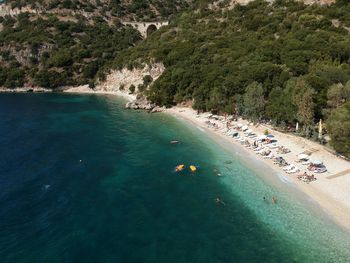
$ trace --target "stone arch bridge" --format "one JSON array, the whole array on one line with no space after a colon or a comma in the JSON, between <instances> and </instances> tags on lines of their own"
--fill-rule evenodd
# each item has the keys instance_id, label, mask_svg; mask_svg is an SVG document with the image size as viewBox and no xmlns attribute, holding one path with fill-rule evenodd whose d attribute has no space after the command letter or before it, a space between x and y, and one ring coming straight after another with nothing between
<instances>
[{"instance_id":1,"label":"stone arch bridge","mask_svg":"<svg viewBox=\"0 0 350 263\"><path fill-rule=\"evenodd\" d=\"M131 26L140 32L143 38L145 38L150 34L159 29L160 27L168 25L169 23L168 21L146 22L132 22L122 21L120 22L124 25L129 25ZM34 14L47 13L59 13L59 11L58 10L52 11L48 11L36 9L32 9L29 7L17 8L13 9L8 5L4 4L0 4L0 17L3 17L7 15L12 16L17 16L22 13L30 13ZM72 11L71 13L72 15L79 14L83 15L86 17L92 16L91 15L85 12L78 12Z\"/></svg>"},{"instance_id":2,"label":"stone arch bridge","mask_svg":"<svg viewBox=\"0 0 350 263\"><path fill-rule=\"evenodd\" d=\"M129 25L131 26L140 32L143 37L145 38L155 31L162 27L163 26L165 26L169 24L168 21L156 22L130 22L122 21L121 23L124 25Z\"/></svg>"}]
</instances>

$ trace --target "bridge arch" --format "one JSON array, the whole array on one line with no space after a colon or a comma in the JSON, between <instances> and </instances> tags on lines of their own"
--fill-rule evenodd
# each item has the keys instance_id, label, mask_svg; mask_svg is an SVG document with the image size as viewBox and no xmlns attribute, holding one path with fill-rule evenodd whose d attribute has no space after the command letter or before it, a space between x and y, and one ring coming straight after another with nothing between
<instances>
[{"instance_id":1,"label":"bridge arch","mask_svg":"<svg viewBox=\"0 0 350 263\"><path fill-rule=\"evenodd\" d=\"M151 24L147 27L146 31L146 35L148 36L159 29L158 28L155 24Z\"/></svg>"},{"instance_id":2,"label":"bridge arch","mask_svg":"<svg viewBox=\"0 0 350 263\"><path fill-rule=\"evenodd\" d=\"M123 25L128 25L139 31L144 39L155 31L159 29L163 26L164 26L168 25L168 21L148 22L133 22L121 21Z\"/></svg>"}]
</instances>

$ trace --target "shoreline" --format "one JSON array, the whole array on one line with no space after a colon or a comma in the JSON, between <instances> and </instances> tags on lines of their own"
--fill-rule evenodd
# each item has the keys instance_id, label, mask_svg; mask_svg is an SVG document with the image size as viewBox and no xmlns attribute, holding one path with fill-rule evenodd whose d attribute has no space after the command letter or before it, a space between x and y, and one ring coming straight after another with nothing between
<instances>
[{"instance_id":1,"label":"shoreline","mask_svg":"<svg viewBox=\"0 0 350 263\"><path fill-rule=\"evenodd\" d=\"M350 204L346 201L350 199L350 174L331 179L326 178L350 168L350 164L346 161L334 156L324 149L320 149L317 153L313 153L314 156L321 156L330 171L325 174L316 174L317 180L310 183L306 183L297 179L297 174L302 174L304 170L296 174L289 175L282 170L282 168L273 164L272 160L262 158L261 154L256 156L255 152L246 148L232 138L224 134L225 127L222 127L217 130L210 128L206 124L208 113L203 113L197 114L193 109L185 107L174 107L164 111L191 124L202 129L216 141L221 141L227 143L226 148L238 148L252 159L264 164L274 172L273 178L266 178L270 181L277 178L289 186L295 188L303 193L323 211L330 219L350 233ZM293 152L283 156L288 162L292 162L296 159L298 154L306 149L308 145L302 145L307 142L297 142L302 139L307 140L296 136L281 133L269 128L267 129L284 145L288 146ZM252 126L248 127L258 134L263 134L263 131L268 127L261 125L257 128ZM248 126L247 121L241 120L238 122ZM310 140L307 143L314 145Z\"/></svg>"},{"instance_id":2,"label":"shoreline","mask_svg":"<svg viewBox=\"0 0 350 263\"><path fill-rule=\"evenodd\" d=\"M298 180L296 174L289 175L284 172L281 168L273 164L272 160L266 159L252 151L246 148L238 142L223 133L226 128L223 124L216 130L210 128L206 124L208 113L198 113L191 108L175 106L162 112L183 120L203 130L217 142L225 142L225 148L236 148L245 153L252 160L262 163L272 170L275 174L268 176L264 176L271 182L277 179L288 185L287 187L295 188L310 198L310 202L315 203L332 221L345 230L350 233L350 163L333 155L322 146L306 139L292 135L282 133L264 125L255 126L248 126L251 130L258 134L263 134L266 129L278 139L278 143L288 147L292 152L283 156L288 162L292 162L296 159L298 154L308 149L312 149L317 148L317 151L311 155L323 160L329 171L324 174L317 174L317 181L306 183ZM116 91L92 90L85 86L64 89L62 93L83 94L110 95L121 97L129 102L136 99L136 94L130 94L124 91ZM343 176L333 177L333 176L349 169ZM248 121L242 120L238 122L244 125L249 125ZM297 173L301 174L305 169ZM220 125L220 121L216 122ZM243 163L247 164L249 160L248 161Z\"/></svg>"}]
</instances>

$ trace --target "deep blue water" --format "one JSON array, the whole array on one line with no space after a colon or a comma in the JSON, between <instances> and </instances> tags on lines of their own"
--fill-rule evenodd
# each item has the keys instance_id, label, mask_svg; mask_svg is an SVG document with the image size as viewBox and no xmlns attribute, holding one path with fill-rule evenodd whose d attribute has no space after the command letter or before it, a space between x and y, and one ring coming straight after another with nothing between
<instances>
[{"instance_id":1,"label":"deep blue water","mask_svg":"<svg viewBox=\"0 0 350 263\"><path fill-rule=\"evenodd\" d=\"M292 201L290 195L270 185L241 163L235 155L223 149L199 130L164 114L152 114L124 110L124 101L111 96L48 94L0 94L0 262L213 262L346 262L349 258L350 237L327 219L312 213L301 201ZM180 163L200 165L199 171L194 176L187 170L181 174L174 173L174 167ZM275 206L261 199L266 195L279 197L279 203ZM227 205L218 205L214 200L219 195ZM182 144L172 145L168 142L173 139L180 139ZM215 176L215 169L222 173L222 177Z\"/></svg>"}]
</instances>

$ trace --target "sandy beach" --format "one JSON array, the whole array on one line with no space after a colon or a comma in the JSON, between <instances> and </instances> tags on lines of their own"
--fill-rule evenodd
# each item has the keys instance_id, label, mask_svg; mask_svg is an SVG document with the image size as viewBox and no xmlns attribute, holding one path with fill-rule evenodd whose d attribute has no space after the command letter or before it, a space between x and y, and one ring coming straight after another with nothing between
<instances>
[{"instance_id":1,"label":"sandy beach","mask_svg":"<svg viewBox=\"0 0 350 263\"><path fill-rule=\"evenodd\" d=\"M63 92L68 93L90 94L104 94L115 95L123 98L129 101L136 99L136 97L134 94L130 94L126 91L122 91L118 89L116 90L110 90L96 89L94 90L89 88L88 85L84 85L84 86L73 87L69 87L69 88L63 90Z\"/></svg>"},{"instance_id":2,"label":"sandy beach","mask_svg":"<svg viewBox=\"0 0 350 263\"><path fill-rule=\"evenodd\" d=\"M278 140L278 145L282 145L290 149L291 152L282 156L289 163L296 164L301 171L294 174L288 174L282 170L282 167L275 165L271 159L265 159L260 155L255 154L253 150L246 148L232 138L224 134L227 130L225 121L215 120L209 120L217 125L215 129L207 124L209 113L198 113L191 108L185 107L174 107L164 111L167 113L191 123L205 131L215 139L223 140L234 147L240 147L254 158L264 163L276 172L276 174L282 174L300 190L308 196L319 205L319 207L337 223L345 229L350 231L350 163L334 155L321 145L303 138L289 134L282 133L264 125L250 125L248 121L244 120L239 120L236 122L232 122L233 125L238 123L249 126L249 128L258 135L262 135L266 129ZM327 168L327 172L315 175L318 180L308 183L299 180L296 176L307 172L307 166L298 165L295 161L298 159L298 154L305 152L310 150L312 158L322 160ZM93 91L85 86L65 90L65 92L72 93L107 94L116 95L124 98L129 101L135 100L136 96L123 91L107 91L101 90ZM276 154L276 149L272 151Z\"/></svg>"},{"instance_id":3,"label":"sandy beach","mask_svg":"<svg viewBox=\"0 0 350 263\"><path fill-rule=\"evenodd\" d=\"M217 120L209 120L217 124L216 128L209 127L207 123L209 113L204 113L198 114L195 110L185 107L176 107L166 110L166 112L200 127L215 138L225 141L233 146L242 148L253 156L266 164L278 173L284 175L297 186L297 188L303 192L313 200L338 224L348 230L350 230L350 163L337 157L333 154L327 151L323 146L300 137L288 134L281 133L263 125L256 126L250 125L246 120L240 120L231 123L236 124L240 123L246 125L258 135L262 135L266 129L278 140L278 145L282 145L289 148L291 152L282 156L289 163L295 163L299 154L308 150L314 152L310 155L314 158L322 160L328 171L320 174L314 174L318 180L308 183L299 180L296 176L306 172L311 173L307 170L307 166L298 165L300 172L293 174L288 174L282 170L282 167L275 165L271 159L265 159L260 155L255 154L253 150L246 148L232 138L226 135L226 122Z\"/></svg>"}]
</instances>

